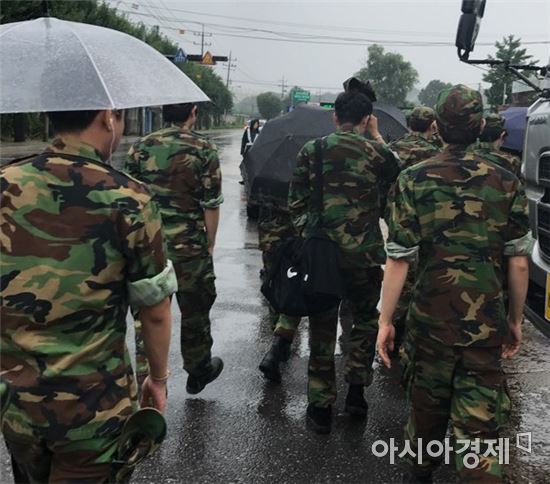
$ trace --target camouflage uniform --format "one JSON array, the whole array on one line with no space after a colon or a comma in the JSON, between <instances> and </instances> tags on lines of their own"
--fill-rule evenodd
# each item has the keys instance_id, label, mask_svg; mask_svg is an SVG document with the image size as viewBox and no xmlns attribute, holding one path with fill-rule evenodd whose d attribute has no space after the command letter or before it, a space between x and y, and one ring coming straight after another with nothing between
<instances>
[{"instance_id":1,"label":"camouflage uniform","mask_svg":"<svg viewBox=\"0 0 550 484\"><path fill-rule=\"evenodd\" d=\"M351 304L354 316L354 322L350 338L350 349L345 372L347 383L368 386L372 380L372 366L377 329L378 312L376 307L379 299L382 276L381 266L385 261L384 245L379 220L384 211L386 195L399 170L397 161L391 151L383 145L368 141L362 136L355 133L351 125L343 125L339 131L325 137L326 147L323 156L324 194L323 226L328 236L337 243L341 251L341 266L347 291L346 298ZM318 407L332 406L336 398L334 362L337 322L337 309L309 318L310 336L310 350L308 395L309 403ZM294 225L307 236L316 225L318 216L309 208L314 172L314 141L306 144L300 152L290 187L289 206Z\"/></svg>"},{"instance_id":2,"label":"camouflage uniform","mask_svg":"<svg viewBox=\"0 0 550 484\"><path fill-rule=\"evenodd\" d=\"M521 181L521 159L513 154L504 151L494 142L483 142L479 139L476 144L472 145L472 149L480 156L486 160L490 161L515 174ZM505 132L505 119L500 115L496 113L491 113L485 117L486 122L485 129L491 129L502 132ZM508 282L506 278L503 282L503 292L506 309L508 306ZM505 260L505 274L507 271L507 266Z\"/></svg>"},{"instance_id":3,"label":"camouflage uniform","mask_svg":"<svg viewBox=\"0 0 550 484\"><path fill-rule=\"evenodd\" d=\"M432 136L429 140L417 132L412 131L401 138L391 143L390 148L397 153L401 162L401 169L404 169L417 163L425 160L435 155L442 150L433 140ZM413 119L432 122L435 121L435 114L432 109L424 106L419 106L412 111L410 118L411 122Z\"/></svg>"},{"instance_id":4,"label":"camouflage uniform","mask_svg":"<svg viewBox=\"0 0 550 484\"><path fill-rule=\"evenodd\" d=\"M260 208L258 223L259 247L262 252L263 267L262 276L262 280L271 270L274 258L277 251L281 246L282 242L296 234L287 207L282 207L274 202L263 204ZM293 317L275 313L270 306L270 314L272 322L275 327L274 331L274 335L279 335L290 341L292 341L300 321L300 317Z\"/></svg>"},{"instance_id":5,"label":"camouflage uniform","mask_svg":"<svg viewBox=\"0 0 550 484\"><path fill-rule=\"evenodd\" d=\"M483 457L485 439L496 439L510 405L501 364L501 347L507 335L507 321L502 297L503 265L504 257L529 254L531 242L525 194L519 181L513 174L478 156L467 145L451 144L441 154L404 170L399 176L391 209L391 215L387 248L388 256L395 259L419 257L419 271L409 315L411 343L405 364L405 374L411 406L411 414L405 430L405 438L411 442L412 451L418 451L418 439L423 438L423 465L418 465L415 459L410 463L417 477L428 475L439 462L425 453L425 444L432 440L443 441L450 418L455 439L481 440L480 465L474 470L465 469L461 455L456 455L456 465L462 480L479 480L483 482L500 482L503 472L496 456ZM480 94L464 86L456 86L440 94L437 109L438 123L464 137L479 125L483 113Z\"/></svg>"},{"instance_id":6,"label":"camouflage uniform","mask_svg":"<svg viewBox=\"0 0 550 484\"><path fill-rule=\"evenodd\" d=\"M503 151L493 142L484 142L478 141L474 148L481 157L498 165L513 173L519 178L521 177L521 159L513 154ZM485 129L493 129L505 131L505 121L503 117L498 114L493 113L488 115L485 117L486 123Z\"/></svg>"},{"instance_id":7,"label":"camouflage uniform","mask_svg":"<svg viewBox=\"0 0 550 484\"><path fill-rule=\"evenodd\" d=\"M441 150L438 144L434 143L433 138L427 139L420 133L412 131L390 145L390 147L398 156L401 163L401 169L404 169L438 154ZM416 271L414 262L409 268L406 281L394 316L394 325L396 329L396 349L400 344L405 334L406 319L414 285L416 280ZM435 112L430 108L423 106L418 106L411 112L410 121L417 120L431 122L435 121Z\"/></svg>"},{"instance_id":8,"label":"camouflage uniform","mask_svg":"<svg viewBox=\"0 0 550 484\"><path fill-rule=\"evenodd\" d=\"M137 408L135 382L125 341L127 305L148 306L157 304L176 290L175 274L164 250L160 216L147 188L139 182L103 163L99 153L76 137L56 138L43 155L16 162L2 168L2 300L1 304L2 378L8 381L14 394L3 420L2 430L13 459L16 480L48 481L87 479L97 482L108 478L118 436L125 421Z\"/></svg>"},{"instance_id":9,"label":"camouflage uniform","mask_svg":"<svg viewBox=\"0 0 550 484\"><path fill-rule=\"evenodd\" d=\"M125 170L148 185L160 210L169 258L173 261L178 281L177 301L181 312L181 351L185 369L189 374L200 376L206 372L210 363L212 342L209 312L216 298L215 279L212 258L209 253L204 217L204 209L218 208L224 200L221 191L221 174L217 150L212 143L200 135L177 126L172 126L150 134L139 140L133 145L128 154Z\"/></svg>"}]
</instances>

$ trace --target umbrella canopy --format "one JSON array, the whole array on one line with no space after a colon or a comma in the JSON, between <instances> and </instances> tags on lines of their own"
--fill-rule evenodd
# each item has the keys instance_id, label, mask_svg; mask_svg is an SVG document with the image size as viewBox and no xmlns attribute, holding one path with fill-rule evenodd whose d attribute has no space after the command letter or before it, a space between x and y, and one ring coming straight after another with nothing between
<instances>
[{"instance_id":1,"label":"umbrella canopy","mask_svg":"<svg viewBox=\"0 0 550 484\"><path fill-rule=\"evenodd\" d=\"M524 107L511 107L500 113L505 120L505 127L508 134L502 146L503 148L521 152L523 151L523 147L527 122L527 114L528 108Z\"/></svg>"},{"instance_id":2,"label":"umbrella canopy","mask_svg":"<svg viewBox=\"0 0 550 484\"><path fill-rule=\"evenodd\" d=\"M405 114L396 107L388 104L373 102L374 109L373 111L378 119L379 131L387 143L389 143L403 136L408 132L406 118Z\"/></svg>"},{"instance_id":3,"label":"umbrella canopy","mask_svg":"<svg viewBox=\"0 0 550 484\"><path fill-rule=\"evenodd\" d=\"M0 113L117 109L190 102L208 101L206 94L187 77L183 72L156 50L136 38L119 31L82 23L71 22L48 17L33 20L0 25L0 93Z\"/></svg>"},{"instance_id":4,"label":"umbrella canopy","mask_svg":"<svg viewBox=\"0 0 550 484\"><path fill-rule=\"evenodd\" d=\"M268 200L277 200L286 204L288 187L296 162L297 155L301 148L310 140L330 134L336 130L332 119L334 111L310 105L298 105L293 111L268 121L245 156L241 165L241 169L249 202L258 203ZM379 121L379 130L386 140L396 139L407 132L405 116L398 110L390 106L374 103L374 113Z\"/></svg>"}]
</instances>

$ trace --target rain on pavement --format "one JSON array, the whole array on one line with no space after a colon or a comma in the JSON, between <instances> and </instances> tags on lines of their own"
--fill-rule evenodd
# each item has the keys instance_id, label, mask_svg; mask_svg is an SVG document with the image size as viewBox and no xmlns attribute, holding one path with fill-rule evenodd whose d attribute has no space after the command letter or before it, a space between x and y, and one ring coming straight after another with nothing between
<instances>
[{"instance_id":1,"label":"rain on pavement","mask_svg":"<svg viewBox=\"0 0 550 484\"><path fill-rule=\"evenodd\" d=\"M215 256L218 298L212 311L213 354L223 357L225 368L219 379L195 397L185 392L186 377L179 352L179 311L173 302L173 333L170 355L171 376L167 412L168 434L159 452L140 465L133 477L133 482L204 482L289 483L322 482L362 483L401 482L402 467L389 463L389 455L377 458L372 451L372 442L394 438L399 453L402 449L402 431L407 415L404 393L399 385L399 369L385 370L376 363L374 384L368 388L369 418L366 424L342 414L345 389L341 372L342 352L337 346L338 399L332 433L327 436L313 434L305 429L307 359L308 355L307 320L303 320L290 360L283 368L283 383L279 386L265 382L257 367L271 340L268 310L261 297L259 275L261 261L255 224L247 220L239 167L240 130L212 131L210 135L220 149L225 195ZM510 438L510 464L504 469L510 482L547 482L550 465L550 342L527 322L524 326L524 342L520 355L506 364L513 405L512 421L504 436ZM12 482L8 455L2 442L0 452L1 482ZM516 435L520 432L532 432L532 453L516 449ZM443 466L434 476L436 482L457 482L451 466ZM133 333L130 318L128 339L131 354ZM126 147L122 147L117 157L120 161Z\"/></svg>"}]
</instances>

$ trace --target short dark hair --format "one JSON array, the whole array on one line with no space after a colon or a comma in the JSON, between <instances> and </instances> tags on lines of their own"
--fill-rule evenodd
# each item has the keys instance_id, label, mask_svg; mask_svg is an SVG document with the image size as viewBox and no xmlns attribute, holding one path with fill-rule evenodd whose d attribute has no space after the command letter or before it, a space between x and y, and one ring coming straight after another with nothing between
<instances>
[{"instance_id":1,"label":"short dark hair","mask_svg":"<svg viewBox=\"0 0 550 484\"><path fill-rule=\"evenodd\" d=\"M447 128L447 127L438 121L437 120L438 131L441 137L445 143L450 144L470 144L474 143L479 138L481 125L475 130L459 130L454 127Z\"/></svg>"},{"instance_id":2,"label":"short dark hair","mask_svg":"<svg viewBox=\"0 0 550 484\"><path fill-rule=\"evenodd\" d=\"M163 118L165 122L174 123L182 123L188 120L194 107L196 106L196 103L182 103L178 104L174 104L163 106Z\"/></svg>"},{"instance_id":3,"label":"short dark hair","mask_svg":"<svg viewBox=\"0 0 550 484\"><path fill-rule=\"evenodd\" d=\"M432 120L420 119L414 117L410 117L409 122L409 126L412 131L417 132L423 133L427 131L433 122L433 118Z\"/></svg>"},{"instance_id":4,"label":"short dark hair","mask_svg":"<svg viewBox=\"0 0 550 484\"><path fill-rule=\"evenodd\" d=\"M372 114L373 110L372 102L368 99L366 95L356 91L340 93L335 102L335 113L339 123L341 124L348 123L352 123L354 126L360 123L365 116Z\"/></svg>"},{"instance_id":5,"label":"short dark hair","mask_svg":"<svg viewBox=\"0 0 550 484\"><path fill-rule=\"evenodd\" d=\"M90 126L100 111L96 110L87 110L83 111L59 111L46 113L51 123L54 134L65 133L77 133L83 131Z\"/></svg>"},{"instance_id":6,"label":"short dark hair","mask_svg":"<svg viewBox=\"0 0 550 484\"><path fill-rule=\"evenodd\" d=\"M481 133L478 139L482 142L493 142L497 140L505 130L502 129L497 127L485 127Z\"/></svg>"}]
</instances>

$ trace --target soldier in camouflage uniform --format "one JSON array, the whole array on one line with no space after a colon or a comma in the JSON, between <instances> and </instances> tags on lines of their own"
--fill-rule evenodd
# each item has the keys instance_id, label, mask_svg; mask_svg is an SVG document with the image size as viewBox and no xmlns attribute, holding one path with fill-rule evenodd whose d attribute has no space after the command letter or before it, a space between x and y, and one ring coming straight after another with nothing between
<instances>
[{"instance_id":1,"label":"soldier in camouflage uniform","mask_svg":"<svg viewBox=\"0 0 550 484\"><path fill-rule=\"evenodd\" d=\"M401 170L406 168L435 155L441 151L439 147L433 142L434 136L437 130L435 123L435 112L431 108L424 106L418 106L412 112L409 119L409 124L410 132L399 139L391 143L390 148L397 153L401 162Z\"/></svg>"},{"instance_id":2,"label":"soldier in camouflage uniform","mask_svg":"<svg viewBox=\"0 0 550 484\"><path fill-rule=\"evenodd\" d=\"M262 256L264 267L262 271L262 282L270 271L277 251L285 240L295 235L295 230L291 220L288 208L282 208L274 202L261 205L258 223L259 247L262 252ZM274 326L273 339L270 348L260 363L259 368L267 379L276 383L281 383L280 364L288 361L290 357L291 345L293 341L298 327L301 321L301 317L295 317L276 313L270 306L270 316ZM350 304L346 301L342 301L338 316L343 330L339 340L343 351L347 353L349 344L349 335L353 321Z\"/></svg>"},{"instance_id":3,"label":"soldier in camouflage uniform","mask_svg":"<svg viewBox=\"0 0 550 484\"><path fill-rule=\"evenodd\" d=\"M135 382L125 341L127 312L129 303L140 309L152 375L144 382L142 402L164 410L166 399L167 361L171 322L169 297L178 287L173 268L164 251L160 216L148 190L143 184L114 169L105 163L118 143L124 127L123 113L110 111L54 112L49 117L58 136L44 153L2 167L1 247L2 297L1 306L2 378L8 382L13 394L3 419L2 431L12 458L15 482L105 482L112 477L120 432L124 423L137 409Z\"/></svg>"},{"instance_id":4,"label":"soldier in camouflage uniform","mask_svg":"<svg viewBox=\"0 0 550 484\"><path fill-rule=\"evenodd\" d=\"M505 127L505 119L499 114L493 113L485 116L485 125L475 149L480 156L514 173L517 177L521 177L521 162L520 158L510 153L503 151L501 147L507 135Z\"/></svg>"},{"instance_id":5,"label":"soldier in camouflage uniform","mask_svg":"<svg viewBox=\"0 0 550 484\"><path fill-rule=\"evenodd\" d=\"M262 252L263 267L262 280L270 273L278 250L284 241L296 234L287 206L281 207L279 203L272 201L261 205L258 222L259 247ZM290 354L290 348L301 318L278 314L270 306L270 316L274 326L274 335L271 347L260 363L259 368L267 379L277 383L281 383L280 363L288 361Z\"/></svg>"},{"instance_id":6,"label":"soldier in camouflage uniform","mask_svg":"<svg viewBox=\"0 0 550 484\"><path fill-rule=\"evenodd\" d=\"M481 95L461 84L440 92L436 110L439 130L447 146L443 152L400 173L392 202L387 250L388 258L384 279L377 346L383 362L389 367L391 363L387 352L392 349L395 331L392 318L410 261L418 255L419 268L408 320L411 345L405 365L405 377L411 408L410 417L405 429L405 437L414 453L421 453L423 459L409 457L410 472L404 482L431 482L432 471L441 460L426 454L427 443L437 441L443 446L449 419L452 423L454 438L467 443L455 442L456 455L455 461L461 480L471 482L502 482L502 469L497 457L488 453L486 441L498 438L499 431L506 419L510 403L506 390L501 359L512 356L519 350L523 307L528 281L528 256L531 246L526 197L520 182L514 174L479 156L470 149L483 127ZM503 280L507 277L510 282L510 310L506 316L502 293ZM465 467L464 450L474 453L480 463L472 469ZM508 275L503 272L504 259L508 259ZM475 449L475 438L481 442L480 449Z\"/></svg>"},{"instance_id":7,"label":"soldier in camouflage uniform","mask_svg":"<svg viewBox=\"0 0 550 484\"><path fill-rule=\"evenodd\" d=\"M385 261L384 245L378 219L384 214L385 197L399 170L398 163L392 152L385 146L377 128L376 118L372 114L372 104L363 93L341 93L336 100L335 109L338 131L324 138L323 167L324 184L323 203L323 227L326 233L340 247L341 267L346 289L346 299L351 303L354 319L345 373L349 388L346 400L346 412L361 417L366 417L368 407L364 397L364 387L371 383L378 314L377 307L382 276L381 266ZM337 308L320 315L309 316L310 347L307 421L314 431L328 433L331 426L331 408L336 399L336 389L334 359L337 323ZM314 177L315 143L311 140L300 151L290 187L289 206L294 225L307 237L317 222L318 215L309 208ZM367 129L378 142L369 141L363 136Z\"/></svg>"},{"instance_id":8,"label":"soldier in camouflage uniform","mask_svg":"<svg viewBox=\"0 0 550 484\"><path fill-rule=\"evenodd\" d=\"M295 232L286 203L283 207L280 202L274 200L272 201L263 201L260 207L257 225L258 233L259 248L262 253L262 257L263 267L261 273L261 278L263 282L272 268L275 256L284 241L294 236ZM270 306L270 318L274 328L276 324L279 316Z\"/></svg>"},{"instance_id":9,"label":"soldier in camouflage uniform","mask_svg":"<svg viewBox=\"0 0 550 484\"><path fill-rule=\"evenodd\" d=\"M441 149L434 141L434 136L437 132L434 109L424 106L417 106L412 112L409 118L409 124L410 132L401 138L391 143L390 147L398 156L400 160L402 170L417 163L425 160L439 153ZM410 268L394 318L394 325L396 329L396 342L394 352L397 355L397 350L403 339L405 331L406 321L407 314L416 277L414 263Z\"/></svg>"},{"instance_id":10,"label":"soldier in camouflage uniform","mask_svg":"<svg viewBox=\"0 0 550 484\"><path fill-rule=\"evenodd\" d=\"M164 118L171 126L150 134L139 140L133 145L128 154L125 171L149 186L160 209L169 258L173 261L178 281L177 301L181 312L181 351L185 369L188 374L186 389L189 394L198 394L209 383L216 379L224 368L221 358L211 356L212 339L209 312L216 298L215 278L212 258L219 218L219 208L223 200L221 189L221 175L217 149L209 140L191 131L197 116L197 106L193 104L165 105L163 112ZM135 333L139 343L139 331Z\"/></svg>"}]
</instances>

